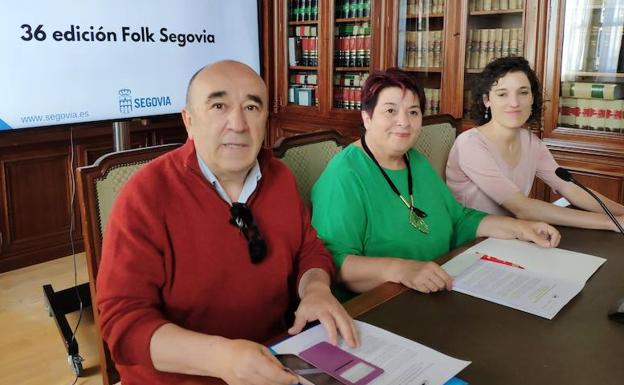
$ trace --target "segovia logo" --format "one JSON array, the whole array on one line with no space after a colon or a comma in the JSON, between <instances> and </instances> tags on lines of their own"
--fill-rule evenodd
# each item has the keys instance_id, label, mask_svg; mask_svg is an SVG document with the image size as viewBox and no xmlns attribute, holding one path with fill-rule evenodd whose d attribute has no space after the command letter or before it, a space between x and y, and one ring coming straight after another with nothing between
<instances>
[{"instance_id":1,"label":"segovia logo","mask_svg":"<svg viewBox=\"0 0 624 385\"><path fill-rule=\"evenodd\" d=\"M119 109L121 113L126 114L132 112L132 103L131 90L129 89L121 89L118 91L119 97Z\"/></svg>"}]
</instances>

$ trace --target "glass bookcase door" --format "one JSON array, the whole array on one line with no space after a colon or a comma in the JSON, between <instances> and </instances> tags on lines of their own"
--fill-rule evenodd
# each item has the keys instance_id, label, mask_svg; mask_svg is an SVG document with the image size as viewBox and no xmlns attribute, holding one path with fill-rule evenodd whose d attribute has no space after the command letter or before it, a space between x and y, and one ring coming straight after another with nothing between
<instances>
[{"instance_id":1,"label":"glass bookcase door","mask_svg":"<svg viewBox=\"0 0 624 385\"><path fill-rule=\"evenodd\" d=\"M288 70L288 104L314 107L318 108L319 58L319 0L288 0L286 13L288 18L287 27L287 43L286 47Z\"/></svg>"},{"instance_id":2,"label":"glass bookcase door","mask_svg":"<svg viewBox=\"0 0 624 385\"><path fill-rule=\"evenodd\" d=\"M624 0L579 0L565 2L563 45L560 78L559 112L557 126L589 131L600 131L624 135L624 52L622 45L624 29Z\"/></svg>"},{"instance_id":3,"label":"glass bookcase door","mask_svg":"<svg viewBox=\"0 0 624 385\"><path fill-rule=\"evenodd\" d=\"M332 66L332 104L334 109L359 110L361 106L361 88L371 69L371 41L372 37L371 14L373 0L334 0L333 5L333 30L334 34Z\"/></svg>"},{"instance_id":4,"label":"glass bookcase door","mask_svg":"<svg viewBox=\"0 0 624 385\"><path fill-rule=\"evenodd\" d=\"M476 74L479 74L488 63L497 58L511 56L525 56L525 47L524 43L525 31L525 0L469 0L469 4L466 37L464 83L464 100L463 105L464 117L468 118L471 101L470 91Z\"/></svg>"},{"instance_id":5,"label":"glass bookcase door","mask_svg":"<svg viewBox=\"0 0 624 385\"><path fill-rule=\"evenodd\" d=\"M427 101L424 113L426 115L440 114L441 89L444 45L444 34L445 20L444 16L445 0L399 0L398 5L397 32L397 45L396 66L416 74L424 88Z\"/></svg>"}]
</instances>

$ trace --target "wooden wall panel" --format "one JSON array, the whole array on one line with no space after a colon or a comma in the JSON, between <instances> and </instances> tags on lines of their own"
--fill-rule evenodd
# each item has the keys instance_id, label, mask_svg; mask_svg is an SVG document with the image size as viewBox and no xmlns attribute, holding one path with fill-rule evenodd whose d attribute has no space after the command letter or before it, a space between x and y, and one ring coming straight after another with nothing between
<instances>
[{"instance_id":1,"label":"wooden wall panel","mask_svg":"<svg viewBox=\"0 0 624 385\"><path fill-rule=\"evenodd\" d=\"M8 213L9 227L12 231L7 236L16 248L21 243L34 241L40 237L54 236L69 230L70 218L69 213L70 209L68 195L67 182L70 178L69 173L68 155L65 150L59 154L58 149L46 150L46 155L33 159L20 159L3 161L2 165L6 178L5 182L7 191L6 204L10 209ZM34 216L30 214L47 212L48 215Z\"/></svg>"},{"instance_id":2,"label":"wooden wall panel","mask_svg":"<svg viewBox=\"0 0 624 385\"><path fill-rule=\"evenodd\" d=\"M69 231L71 219L70 213L71 201L71 168L90 164L100 156L111 151L113 142L111 126L107 121L86 124L17 130L0 133L0 273L6 271L71 254L72 249ZM186 139L186 132L179 116L131 121L131 147L141 147L166 143L183 143ZM78 205L74 202L74 231L72 235L76 252L83 251L81 225ZM70 165L72 142L74 153L74 166Z\"/></svg>"}]
</instances>

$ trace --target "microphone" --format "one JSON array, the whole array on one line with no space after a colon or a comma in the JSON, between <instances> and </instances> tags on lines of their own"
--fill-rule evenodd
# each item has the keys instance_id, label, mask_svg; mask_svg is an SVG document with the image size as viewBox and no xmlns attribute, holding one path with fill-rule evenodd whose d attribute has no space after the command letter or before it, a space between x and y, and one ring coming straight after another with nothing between
<instances>
[{"instance_id":1,"label":"microphone","mask_svg":"<svg viewBox=\"0 0 624 385\"><path fill-rule=\"evenodd\" d=\"M624 230L617 219L614 216L608 208L591 190L587 188L575 179L571 173L567 169L559 167L555 170L555 174L561 179L565 181L573 183L585 191L591 196L598 202L605 212L614 223L619 230L624 236Z\"/></svg>"}]
</instances>

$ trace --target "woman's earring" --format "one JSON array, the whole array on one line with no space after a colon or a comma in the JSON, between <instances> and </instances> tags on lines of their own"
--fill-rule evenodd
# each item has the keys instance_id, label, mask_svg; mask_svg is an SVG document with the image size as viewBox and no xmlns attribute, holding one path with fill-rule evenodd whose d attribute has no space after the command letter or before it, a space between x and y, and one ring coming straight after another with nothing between
<instances>
[{"instance_id":1,"label":"woman's earring","mask_svg":"<svg viewBox=\"0 0 624 385\"><path fill-rule=\"evenodd\" d=\"M484 114L484 119L487 120L489 119L490 115L490 108L488 107L486 107Z\"/></svg>"}]
</instances>

